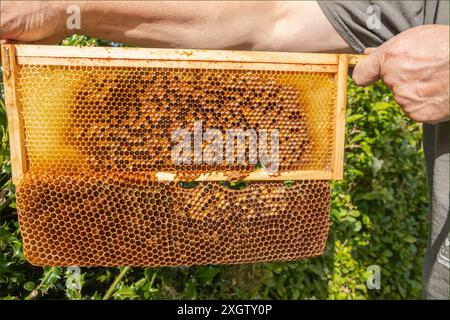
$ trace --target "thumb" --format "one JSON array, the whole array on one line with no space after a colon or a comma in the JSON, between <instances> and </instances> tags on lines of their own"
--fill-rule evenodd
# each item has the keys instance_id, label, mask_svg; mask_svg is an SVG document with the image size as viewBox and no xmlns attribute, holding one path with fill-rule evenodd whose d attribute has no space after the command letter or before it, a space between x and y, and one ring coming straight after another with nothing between
<instances>
[{"instance_id":1,"label":"thumb","mask_svg":"<svg viewBox=\"0 0 450 320\"><path fill-rule=\"evenodd\" d=\"M356 85L361 86L366 86L371 84L379 80L380 78L381 65L380 60L380 50L377 48L368 48L363 52L369 55L360 61L355 67L353 72L352 77Z\"/></svg>"}]
</instances>

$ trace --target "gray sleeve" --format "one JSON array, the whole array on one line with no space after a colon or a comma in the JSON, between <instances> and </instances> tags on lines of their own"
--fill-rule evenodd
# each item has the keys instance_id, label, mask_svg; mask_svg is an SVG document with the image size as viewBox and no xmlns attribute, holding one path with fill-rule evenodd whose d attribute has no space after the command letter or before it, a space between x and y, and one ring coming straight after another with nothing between
<instances>
[{"instance_id":1,"label":"gray sleeve","mask_svg":"<svg viewBox=\"0 0 450 320\"><path fill-rule=\"evenodd\" d=\"M330 22L339 33L357 52L361 52L367 47L376 47L402 31L417 26L427 24L448 24L449 16L449 2L445 0L443 1L424 1L318 1L319 6Z\"/></svg>"}]
</instances>

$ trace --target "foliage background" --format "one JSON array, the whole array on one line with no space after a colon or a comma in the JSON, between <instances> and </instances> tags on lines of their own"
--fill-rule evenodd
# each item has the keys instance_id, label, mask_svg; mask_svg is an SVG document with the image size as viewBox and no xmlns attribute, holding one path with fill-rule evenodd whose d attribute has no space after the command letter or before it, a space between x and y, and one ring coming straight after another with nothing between
<instances>
[{"instance_id":1,"label":"foliage background","mask_svg":"<svg viewBox=\"0 0 450 320\"><path fill-rule=\"evenodd\" d=\"M389 92L381 83L365 88L358 88L349 79L346 143L345 177L343 181L333 183L332 194L331 228L325 256L299 262L246 264L242 265L165 268L81 268L81 289L73 289L66 285L72 273L68 268L41 268L32 266L24 260L22 245L15 207L14 187L11 183L6 113L4 106L2 83L0 79L0 165L0 299L100 299L105 296L112 299L362 299L400 299L405 298L420 299L422 295L421 272L427 233L427 191L423 152L421 146L421 127L405 118ZM369 290L366 285L367 267L375 264L381 267L381 290ZM83 36L73 36L63 41L64 45L119 45Z\"/></svg>"}]
</instances>

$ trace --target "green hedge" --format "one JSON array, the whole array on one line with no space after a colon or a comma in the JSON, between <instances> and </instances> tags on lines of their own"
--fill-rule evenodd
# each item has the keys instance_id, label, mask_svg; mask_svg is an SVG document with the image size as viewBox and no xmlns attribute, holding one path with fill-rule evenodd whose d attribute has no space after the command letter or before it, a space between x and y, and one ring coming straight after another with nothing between
<instances>
[{"instance_id":1,"label":"green hedge","mask_svg":"<svg viewBox=\"0 0 450 320\"><path fill-rule=\"evenodd\" d=\"M199 299L203 298L222 299L383 299L421 298L421 272L427 233L427 192L423 153L421 147L421 127L406 119L394 101L390 92L381 83L365 88L358 88L349 80L346 144L345 177L343 181L333 183L333 191L330 234L325 255L314 259L296 262L247 264L243 265L164 268L81 268L82 290L67 288L66 281L72 272L65 268L35 268L24 260L22 245L15 207L14 188L10 180L9 152L6 117L2 99L0 111L1 166L0 185L0 297L5 299L42 298L97 299L103 297L117 277L122 277L115 289L108 293L112 299ZM369 290L366 285L366 279L370 274L366 268L371 265L378 265L381 269L381 289ZM74 45L102 45L107 44L98 40L80 36L67 39L63 44Z\"/></svg>"}]
</instances>

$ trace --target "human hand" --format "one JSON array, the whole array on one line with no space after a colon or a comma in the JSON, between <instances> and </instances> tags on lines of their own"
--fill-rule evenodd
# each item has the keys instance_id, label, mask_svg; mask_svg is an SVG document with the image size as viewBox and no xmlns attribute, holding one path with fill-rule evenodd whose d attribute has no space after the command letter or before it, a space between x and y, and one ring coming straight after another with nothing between
<instances>
[{"instance_id":1,"label":"human hand","mask_svg":"<svg viewBox=\"0 0 450 320\"><path fill-rule=\"evenodd\" d=\"M393 91L394 98L408 117L416 121L427 123L437 123L449 120L450 111L449 106L449 25L426 25L412 28L403 32L376 48L369 48L364 51L369 56L363 60L354 68L353 79L357 85L366 86L380 79Z\"/></svg>"},{"instance_id":2,"label":"human hand","mask_svg":"<svg viewBox=\"0 0 450 320\"><path fill-rule=\"evenodd\" d=\"M67 3L64 1L2 1L0 3L0 41L4 42L22 42L42 44L55 44L62 40L67 36L65 27L66 19L66 11Z\"/></svg>"}]
</instances>

